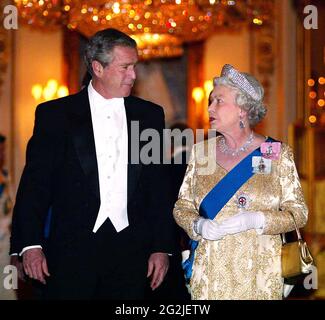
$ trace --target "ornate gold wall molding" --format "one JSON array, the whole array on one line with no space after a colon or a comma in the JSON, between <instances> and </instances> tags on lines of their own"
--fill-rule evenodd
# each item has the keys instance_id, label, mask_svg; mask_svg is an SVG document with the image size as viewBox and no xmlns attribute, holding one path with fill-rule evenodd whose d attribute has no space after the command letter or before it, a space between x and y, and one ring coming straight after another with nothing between
<instances>
[{"instance_id":1,"label":"ornate gold wall molding","mask_svg":"<svg viewBox=\"0 0 325 320\"><path fill-rule=\"evenodd\" d=\"M0 15L0 65L0 96L1 94L1 90L3 82L4 75L7 69L8 63L8 39L9 31L4 29L2 26L3 26L3 19L4 19L3 15ZM3 12L4 4L0 4L0 13L2 13Z\"/></svg>"},{"instance_id":2,"label":"ornate gold wall molding","mask_svg":"<svg viewBox=\"0 0 325 320\"><path fill-rule=\"evenodd\" d=\"M202 87L204 82L204 70L203 65L204 41L193 43L188 45L187 53L188 57L188 67L187 71L188 75L187 77L188 81L187 86L187 99L188 103L187 112L187 122L190 128L195 129L199 128L203 128L202 124L197 117L196 105L192 97L192 92L193 88L198 87Z\"/></svg>"}]
</instances>

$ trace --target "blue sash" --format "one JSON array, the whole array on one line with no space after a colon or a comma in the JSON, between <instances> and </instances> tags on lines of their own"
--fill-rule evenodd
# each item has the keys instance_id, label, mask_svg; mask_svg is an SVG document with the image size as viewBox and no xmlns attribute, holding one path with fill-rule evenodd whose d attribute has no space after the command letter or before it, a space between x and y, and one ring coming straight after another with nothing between
<instances>
[{"instance_id":1,"label":"blue sash","mask_svg":"<svg viewBox=\"0 0 325 320\"><path fill-rule=\"evenodd\" d=\"M213 220L218 213L240 188L245 183L254 175L252 168L252 158L255 156L262 156L260 148L257 148L237 165L221 179L218 183L206 196L200 204L199 213L204 218ZM192 275L192 268L194 260L194 254L199 242L191 239L190 242L190 256L182 265L185 275L186 282L189 282ZM269 137L265 142L272 142L276 140Z\"/></svg>"}]
</instances>

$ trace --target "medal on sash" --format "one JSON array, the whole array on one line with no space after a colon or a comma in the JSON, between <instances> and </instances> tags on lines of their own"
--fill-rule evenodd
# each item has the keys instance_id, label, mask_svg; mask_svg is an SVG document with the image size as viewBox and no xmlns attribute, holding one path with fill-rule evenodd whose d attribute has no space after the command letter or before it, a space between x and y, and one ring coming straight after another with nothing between
<instances>
[{"instance_id":1,"label":"medal on sash","mask_svg":"<svg viewBox=\"0 0 325 320\"><path fill-rule=\"evenodd\" d=\"M250 204L251 200L249 196L247 194L243 193L237 196L237 207L238 207L240 211L247 211L248 208Z\"/></svg>"}]
</instances>

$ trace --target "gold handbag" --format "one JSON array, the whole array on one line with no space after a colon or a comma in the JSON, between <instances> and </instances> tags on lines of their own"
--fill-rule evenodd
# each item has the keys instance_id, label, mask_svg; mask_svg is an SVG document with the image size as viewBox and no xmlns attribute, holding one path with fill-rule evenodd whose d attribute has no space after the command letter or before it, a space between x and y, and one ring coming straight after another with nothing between
<instances>
[{"instance_id":1,"label":"gold handbag","mask_svg":"<svg viewBox=\"0 0 325 320\"><path fill-rule=\"evenodd\" d=\"M281 257L282 261L282 277L286 279L294 278L302 274L307 274L311 272L311 267L313 264L314 260L308 248L307 243L303 240L293 215L291 212L293 218L296 232L297 236L297 241L289 243L286 242L286 238L284 232L282 235L282 243L283 241Z\"/></svg>"}]
</instances>

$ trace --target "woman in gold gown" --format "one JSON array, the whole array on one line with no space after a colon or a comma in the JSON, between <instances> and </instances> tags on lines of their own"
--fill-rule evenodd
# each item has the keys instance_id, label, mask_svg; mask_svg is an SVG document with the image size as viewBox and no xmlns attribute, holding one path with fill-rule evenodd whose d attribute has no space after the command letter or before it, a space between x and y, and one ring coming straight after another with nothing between
<instances>
[{"instance_id":1,"label":"woman in gold gown","mask_svg":"<svg viewBox=\"0 0 325 320\"><path fill-rule=\"evenodd\" d=\"M266 109L263 103L264 91L260 83L251 75L239 72L230 65L224 65L220 77L214 78L214 86L209 107L210 126L222 135L194 145L184 180L174 210L174 219L187 233L192 240L193 250L190 257L191 262L187 267L187 275L192 299L282 299L283 281L281 274L281 233L294 230L294 218L299 228L306 224L308 212L304 199L291 148L285 144L255 133L252 128L266 115Z\"/></svg>"}]
</instances>

